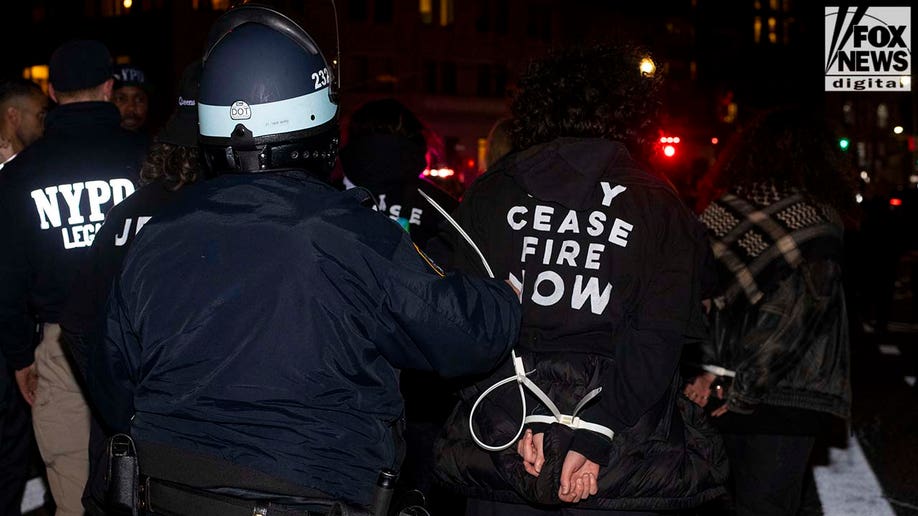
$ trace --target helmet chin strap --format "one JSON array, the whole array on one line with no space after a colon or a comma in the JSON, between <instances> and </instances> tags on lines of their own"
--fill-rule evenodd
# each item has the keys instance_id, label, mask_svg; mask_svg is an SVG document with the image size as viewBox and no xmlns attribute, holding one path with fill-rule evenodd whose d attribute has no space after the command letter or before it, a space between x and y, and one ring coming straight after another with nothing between
<instances>
[{"instance_id":1,"label":"helmet chin strap","mask_svg":"<svg viewBox=\"0 0 918 516\"><path fill-rule=\"evenodd\" d=\"M241 172L256 172L264 170L268 168L264 155L264 151L259 149L247 150L237 150L231 147L227 149L227 159L233 158L236 165L235 168Z\"/></svg>"},{"instance_id":2,"label":"helmet chin strap","mask_svg":"<svg viewBox=\"0 0 918 516\"><path fill-rule=\"evenodd\" d=\"M339 143L338 129L337 125L328 126L323 132L309 136L293 135L275 142L255 144L252 131L240 122L234 129L228 146L204 145L208 165L214 175L225 173L257 173L288 169L300 169L321 180L328 181L337 158Z\"/></svg>"},{"instance_id":3,"label":"helmet chin strap","mask_svg":"<svg viewBox=\"0 0 918 516\"><path fill-rule=\"evenodd\" d=\"M337 136L327 136L274 144L267 144L255 147L241 148L229 146L220 148L210 147L205 153L207 163L214 176L224 173L257 173L291 169L300 169L323 181L328 181L336 160L339 140Z\"/></svg>"}]
</instances>

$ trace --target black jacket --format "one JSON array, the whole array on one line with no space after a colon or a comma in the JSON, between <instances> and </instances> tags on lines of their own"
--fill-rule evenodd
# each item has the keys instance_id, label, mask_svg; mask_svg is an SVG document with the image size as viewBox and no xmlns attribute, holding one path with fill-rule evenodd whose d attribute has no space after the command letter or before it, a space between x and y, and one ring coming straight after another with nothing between
<instances>
[{"instance_id":1,"label":"black jacket","mask_svg":"<svg viewBox=\"0 0 918 516\"><path fill-rule=\"evenodd\" d=\"M717 252L718 288L714 297L716 308L710 313L715 337L703 347L702 363L721 366L736 373L729 386L727 402L731 412L722 425L727 430L749 430L770 433L794 433L804 430L798 422L790 426L777 413L806 415L805 411L830 414L842 418L849 418L851 402L849 332L843 276L843 226L835 211L799 192L788 192L766 202L754 195L728 194L712 203L699 217L708 228L711 245ZM757 237L758 247L750 245L750 235Z\"/></svg>"},{"instance_id":2,"label":"black jacket","mask_svg":"<svg viewBox=\"0 0 918 516\"><path fill-rule=\"evenodd\" d=\"M393 135L374 134L350 140L341 153L341 161L345 176L352 184L366 188L376 197L378 209L394 220L402 219L407 226L413 241L426 250L428 242L438 234L438 226L444 218L416 191L420 189L432 198L448 212L452 212L459 203L440 187L419 177L426 165L425 149L404 138Z\"/></svg>"},{"instance_id":3,"label":"black jacket","mask_svg":"<svg viewBox=\"0 0 918 516\"><path fill-rule=\"evenodd\" d=\"M113 280L121 269L122 263L132 242L142 227L163 207L178 196L180 192L167 189L161 182L155 182L140 188L125 201L113 207L106 215L105 221L95 237L89 253L90 257L83 264L73 283L73 291L61 316L62 337L81 375L85 377L88 346L93 345L89 340L101 338L95 333L99 328Z\"/></svg>"},{"instance_id":4,"label":"black jacket","mask_svg":"<svg viewBox=\"0 0 918 516\"><path fill-rule=\"evenodd\" d=\"M59 106L48 114L45 135L28 147L4 169L0 183L0 231L4 236L6 250L0 255L0 347L12 368L19 369L33 363L34 342L31 337L35 321L57 323L65 305L74 275L88 255L89 247L108 210L132 193L145 150L145 143L138 135L120 128L120 114L113 104L105 102L81 102Z\"/></svg>"},{"instance_id":5,"label":"black jacket","mask_svg":"<svg viewBox=\"0 0 918 516\"><path fill-rule=\"evenodd\" d=\"M509 501L521 499L544 504L557 503L560 467L568 448L579 451L601 465L598 496L585 502L584 507L657 510L690 506L721 494L726 467L722 444L700 410L681 396L677 366L683 345L706 337L700 302L700 270L705 242L700 226L669 185L645 172L619 143L593 139L560 139L502 159L469 190L455 215L481 249L497 276L522 285L523 321L517 350L532 378L567 415L592 388L603 387L599 397L578 414L585 420L611 428L616 434L611 441L596 433L554 424L546 431L546 465L538 480L525 473L514 446L489 456L469 439L468 422L469 403L496 381L511 374L509 366L467 389L439 446L439 478L473 496ZM492 446L510 441L519 427L521 415L516 387L505 387L476 412L477 433ZM454 266L484 274L481 262L465 243L458 242ZM528 403L538 413L547 413L544 406L532 397Z\"/></svg>"},{"instance_id":6,"label":"black jacket","mask_svg":"<svg viewBox=\"0 0 918 516\"><path fill-rule=\"evenodd\" d=\"M110 299L105 346L91 350L89 388L101 414L114 429L129 429L137 441L179 450L181 455L204 457L352 502L368 504L380 468L397 468L401 459L402 400L398 391L399 368L411 367L456 376L490 369L504 356L517 335L520 309L512 290L502 282L455 274L440 278L424 260L398 225L361 203L371 199L364 191L338 192L297 170L266 174L227 175L184 188L182 195L147 224L131 247ZM222 477L220 486L252 488L248 478ZM174 463L166 479L188 472ZM192 479L200 487L215 487Z\"/></svg>"}]
</instances>

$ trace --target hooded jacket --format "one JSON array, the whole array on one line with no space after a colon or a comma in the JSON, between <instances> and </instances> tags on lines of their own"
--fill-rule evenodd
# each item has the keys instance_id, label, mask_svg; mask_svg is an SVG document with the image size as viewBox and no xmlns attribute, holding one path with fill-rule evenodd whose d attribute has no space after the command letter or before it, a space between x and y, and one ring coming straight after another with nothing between
<instances>
[{"instance_id":1,"label":"hooded jacket","mask_svg":"<svg viewBox=\"0 0 918 516\"><path fill-rule=\"evenodd\" d=\"M611 440L597 433L553 423L545 431L545 464L538 479L526 473L514 445L500 452L485 452L471 440L468 425L470 405L485 389L513 373L509 364L464 390L459 404L438 443L437 479L473 497L556 505L562 461L570 448L600 464L599 494L578 505L587 508L663 510L689 507L722 494L727 469L721 441L701 410L682 396L677 366L683 345L707 337L701 308L699 268L706 244L700 226L668 184L644 171L620 143L603 140L562 138L504 158L473 185L455 215L483 252L497 278L509 278L520 290L524 316L516 349L532 379L565 414L570 414L588 392L601 386L601 394L576 415L615 431ZM491 393L475 413L476 434L490 446L512 441L522 418L518 391L513 383ZM456 242L454 267L485 274L480 260L465 242ZM546 414L546 406L528 394L527 406L536 414Z\"/></svg>"},{"instance_id":2,"label":"hooded jacket","mask_svg":"<svg viewBox=\"0 0 918 516\"><path fill-rule=\"evenodd\" d=\"M299 170L227 175L182 188L182 194L147 223L132 244L109 298L104 345L90 349L88 387L101 416L116 431L129 430L138 444L141 467L149 476L202 488L231 487L255 490L254 476L267 477L285 485L316 490L336 499L368 506L380 468L398 468L401 459L403 404L398 388L399 368L414 368L454 376L487 370L503 358L517 334L520 311L512 290L502 282L452 274L441 278L423 259L405 233L395 223L363 204L370 198L363 189L340 193ZM191 468L191 459L211 466ZM162 458L170 453L179 459L170 463Z\"/></svg>"},{"instance_id":3,"label":"hooded jacket","mask_svg":"<svg viewBox=\"0 0 918 516\"><path fill-rule=\"evenodd\" d=\"M416 190L420 189L430 196L448 212L454 211L457 201L438 186L419 177L426 165L425 148L403 137L385 134L372 134L351 139L342 151L340 157L345 176L354 185L366 188L373 193L377 203L377 209L395 220L402 219L414 242L426 250L428 241L436 235L442 218Z\"/></svg>"}]
</instances>

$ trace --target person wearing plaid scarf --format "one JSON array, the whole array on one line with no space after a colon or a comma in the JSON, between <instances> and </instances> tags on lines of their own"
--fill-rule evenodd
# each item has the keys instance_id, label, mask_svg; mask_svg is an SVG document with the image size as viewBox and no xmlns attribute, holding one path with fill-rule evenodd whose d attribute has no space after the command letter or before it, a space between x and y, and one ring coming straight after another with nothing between
<instances>
[{"instance_id":1,"label":"person wearing plaid scarf","mask_svg":"<svg viewBox=\"0 0 918 516\"><path fill-rule=\"evenodd\" d=\"M699 217L708 230L717 280L709 315L715 337L700 351L705 372L686 387L685 394L701 406L707 406L723 434L732 471L732 502L738 515L795 514L800 505L809 454L829 415L848 420L850 412L849 353L848 323L842 277L844 228L841 215L855 198L846 181L849 172L834 145L835 138L818 116L793 107L765 112L740 133L720 157L707 188L717 192Z\"/></svg>"}]
</instances>

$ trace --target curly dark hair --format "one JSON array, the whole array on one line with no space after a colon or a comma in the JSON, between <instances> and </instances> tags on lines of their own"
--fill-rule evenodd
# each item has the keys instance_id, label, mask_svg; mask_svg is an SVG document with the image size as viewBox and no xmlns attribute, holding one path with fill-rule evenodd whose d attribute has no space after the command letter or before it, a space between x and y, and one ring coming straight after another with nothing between
<instances>
[{"instance_id":1,"label":"curly dark hair","mask_svg":"<svg viewBox=\"0 0 918 516\"><path fill-rule=\"evenodd\" d=\"M754 116L728 143L702 182L705 190L714 198L726 191L748 188L758 183L770 182L779 187L798 189L816 201L830 205L844 216L855 210L855 180L853 164L839 148L837 135L818 109L797 105L788 105L768 109Z\"/></svg>"},{"instance_id":2,"label":"curly dark hair","mask_svg":"<svg viewBox=\"0 0 918 516\"><path fill-rule=\"evenodd\" d=\"M661 73L645 75L640 69L641 59L650 58L649 52L631 43L622 43L615 45L602 45L564 49L531 63L519 81L519 89L512 102L511 109L513 120L510 130L515 149L521 150L562 137L599 137L622 142L636 155L645 159L649 157L654 147L657 116L661 102Z\"/></svg>"},{"instance_id":3,"label":"curly dark hair","mask_svg":"<svg viewBox=\"0 0 918 516\"><path fill-rule=\"evenodd\" d=\"M187 184L191 184L203 178L205 174L200 152L197 147L182 146L157 142L151 145L140 172L140 184L145 185L157 181L161 181L166 189L174 191Z\"/></svg>"}]
</instances>

